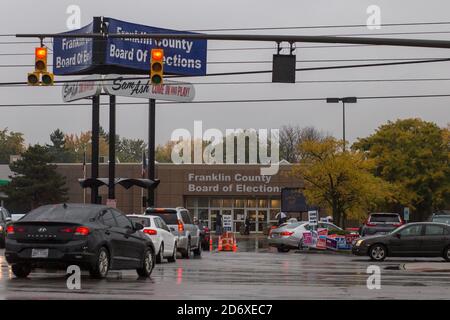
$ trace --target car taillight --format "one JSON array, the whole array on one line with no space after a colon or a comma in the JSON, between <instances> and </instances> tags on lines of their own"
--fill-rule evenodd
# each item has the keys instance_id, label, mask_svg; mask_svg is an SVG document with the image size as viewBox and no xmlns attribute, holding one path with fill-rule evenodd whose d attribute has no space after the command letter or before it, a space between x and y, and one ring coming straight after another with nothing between
<instances>
[{"instance_id":1,"label":"car taillight","mask_svg":"<svg viewBox=\"0 0 450 320\"><path fill-rule=\"evenodd\" d=\"M398 223L393 224L394 227L399 227L403 225L404 223L403 219L402 221L401 221Z\"/></svg>"},{"instance_id":2,"label":"car taillight","mask_svg":"<svg viewBox=\"0 0 450 320\"><path fill-rule=\"evenodd\" d=\"M157 231L153 229L144 229L143 232L149 235L157 235Z\"/></svg>"},{"instance_id":3,"label":"car taillight","mask_svg":"<svg viewBox=\"0 0 450 320\"><path fill-rule=\"evenodd\" d=\"M279 234L282 236L292 236L290 235L294 234L294 232L284 231Z\"/></svg>"},{"instance_id":4,"label":"car taillight","mask_svg":"<svg viewBox=\"0 0 450 320\"><path fill-rule=\"evenodd\" d=\"M366 226L370 227L374 227L377 225L375 223L367 222L366 221Z\"/></svg>"},{"instance_id":5,"label":"car taillight","mask_svg":"<svg viewBox=\"0 0 450 320\"><path fill-rule=\"evenodd\" d=\"M8 235L9 234L21 233L25 231L25 228L23 227L17 227L10 225L9 225L6 230Z\"/></svg>"},{"instance_id":6,"label":"car taillight","mask_svg":"<svg viewBox=\"0 0 450 320\"><path fill-rule=\"evenodd\" d=\"M75 233L73 234L77 235L86 236L90 233L90 229L89 228L84 226L80 226L75 229Z\"/></svg>"},{"instance_id":7,"label":"car taillight","mask_svg":"<svg viewBox=\"0 0 450 320\"><path fill-rule=\"evenodd\" d=\"M60 232L65 233L73 233L74 231L75 230L69 227L65 227L67 228L63 228L59 230Z\"/></svg>"},{"instance_id":8,"label":"car taillight","mask_svg":"<svg viewBox=\"0 0 450 320\"><path fill-rule=\"evenodd\" d=\"M183 230L184 232L184 225L182 221L180 220L178 220L178 231L182 232Z\"/></svg>"}]
</instances>

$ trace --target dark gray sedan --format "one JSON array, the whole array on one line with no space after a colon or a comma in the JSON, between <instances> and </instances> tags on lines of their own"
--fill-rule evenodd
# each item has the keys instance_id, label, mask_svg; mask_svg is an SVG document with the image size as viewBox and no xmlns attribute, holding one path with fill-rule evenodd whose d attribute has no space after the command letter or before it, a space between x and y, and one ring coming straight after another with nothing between
<instances>
[{"instance_id":1,"label":"dark gray sedan","mask_svg":"<svg viewBox=\"0 0 450 320\"><path fill-rule=\"evenodd\" d=\"M424 223L411 223L403 226L386 235L362 238L354 242L352 250L353 254L360 256L368 256L375 261L382 261L387 257L441 257L450 262L450 225L439 223L426 222Z\"/></svg>"}]
</instances>

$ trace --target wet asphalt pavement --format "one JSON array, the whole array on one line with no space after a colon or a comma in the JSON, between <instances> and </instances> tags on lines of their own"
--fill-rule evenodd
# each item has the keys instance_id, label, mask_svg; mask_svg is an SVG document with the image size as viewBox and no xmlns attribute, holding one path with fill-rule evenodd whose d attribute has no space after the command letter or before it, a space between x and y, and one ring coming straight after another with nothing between
<instances>
[{"instance_id":1,"label":"wet asphalt pavement","mask_svg":"<svg viewBox=\"0 0 450 320\"><path fill-rule=\"evenodd\" d=\"M265 240L250 239L239 241L239 252L203 252L202 257L188 260L178 259L176 263L157 264L150 279L139 279L134 271L110 272L107 279L96 280L83 273L80 290L68 290L64 273L46 273L42 270L38 270L30 275L29 279L18 279L13 276L4 257L4 250L0 249L0 299L184 299L359 299L450 299L450 272L444 271L431 272L409 271L398 269L401 265L427 262L444 263L442 259L403 259L393 258L379 264L381 271L381 289L368 290L366 284L368 276L367 267L372 264L367 258L354 256L347 254L299 252L279 253L266 245Z\"/></svg>"}]
</instances>

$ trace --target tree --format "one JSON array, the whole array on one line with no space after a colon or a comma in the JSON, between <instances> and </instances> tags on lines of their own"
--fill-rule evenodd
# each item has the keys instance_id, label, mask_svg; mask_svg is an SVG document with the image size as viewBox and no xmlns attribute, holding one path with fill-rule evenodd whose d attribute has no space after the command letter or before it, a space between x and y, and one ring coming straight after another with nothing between
<instances>
[{"instance_id":1,"label":"tree","mask_svg":"<svg viewBox=\"0 0 450 320\"><path fill-rule=\"evenodd\" d=\"M52 143L45 146L48 148L50 154L56 163L67 163L74 162L76 158L76 154L72 151L66 148L66 143L65 134L59 129L57 129L50 134L50 139Z\"/></svg>"},{"instance_id":2,"label":"tree","mask_svg":"<svg viewBox=\"0 0 450 320\"><path fill-rule=\"evenodd\" d=\"M18 132L9 131L9 133L7 128L3 129L5 130L0 130L0 164L8 164L10 161L10 155L19 155L25 150L23 134Z\"/></svg>"},{"instance_id":3,"label":"tree","mask_svg":"<svg viewBox=\"0 0 450 320\"><path fill-rule=\"evenodd\" d=\"M283 159L291 163L297 163L301 160L302 156L299 151L298 146L304 141L319 141L325 138L327 135L313 127L307 127L303 128L296 126L287 125L280 128L280 159Z\"/></svg>"},{"instance_id":4,"label":"tree","mask_svg":"<svg viewBox=\"0 0 450 320\"><path fill-rule=\"evenodd\" d=\"M299 145L299 151L303 154L303 158L298 165L293 166L290 175L303 180L305 184L305 196L309 204L322 207L332 213L334 221L345 228L347 218L354 219L363 218L369 210L373 209L385 201L394 201L395 187L375 176L371 172L374 162L366 159L362 153L352 151L342 152L342 143L329 136L321 141L306 140Z\"/></svg>"},{"instance_id":5,"label":"tree","mask_svg":"<svg viewBox=\"0 0 450 320\"><path fill-rule=\"evenodd\" d=\"M92 159L91 154L92 154L91 131L86 132L81 132L80 135L72 134L66 134L65 139L65 144L67 149L75 155L75 162L83 162L83 156L85 151L87 156L88 161ZM99 154L102 156L107 156L109 153L109 149L108 144L104 136L101 135L99 138Z\"/></svg>"},{"instance_id":6,"label":"tree","mask_svg":"<svg viewBox=\"0 0 450 320\"><path fill-rule=\"evenodd\" d=\"M117 141L116 146L116 155L120 162L137 163L142 162L142 153L146 150L147 146L143 140L139 139L134 139L122 138Z\"/></svg>"},{"instance_id":7,"label":"tree","mask_svg":"<svg viewBox=\"0 0 450 320\"><path fill-rule=\"evenodd\" d=\"M11 181L8 185L4 186L4 191L8 196L8 204L14 207L18 207L28 211L42 205L62 202L67 201L67 189L65 186L65 177L56 172L56 166L51 164L53 160L47 148L39 145L31 146L22 154L22 158L10 164L10 169L14 174L10 177Z\"/></svg>"},{"instance_id":8,"label":"tree","mask_svg":"<svg viewBox=\"0 0 450 320\"><path fill-rule=\"evenodd\" d=\"M402 186L410 195L411 201L410 205L415 209L412 215L413 220L424 221L434 210L439 209L450 203L450 152L450 145L445 140L447 129L441 129L436 124L418 119L406 119L381 125L373 135L363 139L359 139L352 148L364 151L368 158L375 161L374 173L385 180Z\"/></svg>"}]
</instances>

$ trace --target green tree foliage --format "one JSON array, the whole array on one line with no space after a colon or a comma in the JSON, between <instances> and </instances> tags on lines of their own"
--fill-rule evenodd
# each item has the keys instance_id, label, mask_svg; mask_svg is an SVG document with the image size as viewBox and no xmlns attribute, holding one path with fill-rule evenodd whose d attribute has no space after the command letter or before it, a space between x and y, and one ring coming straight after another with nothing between
<instances>
[{"instance_id":1,"label":"green tree foliage","mask_svg":"<svg viewBox=\"0 0 450 320\"><path fill-rule=\"evenodd\" d=\"M435 210L450 205L450 145L448 141L448 129L441 129L436 124L418 119L405 119L383 125L371 136L359 140L352 148L364 151L368 158L374 160L376 165L373 171L378 177L401 186L407 192L411 202L405 204L413 207L412 219L421 221L426 219Z\"/></svg>"},{"instance_id":2,"label":"green tree foliage","mask_svg":"<svg viewBox=\"0 0 450 320\"><path fill-rule=\"evenodd\" d=\"M342 143L330 137L319 140L306 140L299 145L299 150L303 156L300 162L292 168L290 175L303 180L305 184L305 195L309 204L319 206L332 213L334 221L344 228L348 219L360 219L366 216L367 212L372 210L387 201L394 201L395 190L394 186L373 175L371 171L374 166L374 162L366 159L362 153L352 151L342 152Z\"/></svg>"},{"instance_id":3,"label":"green tree foliage","mask_svg":"<svg viewBox=\"0 0 450 320\"><path fill-rule=\"evenodd\" d=\"M22 158L10 164L10 169L14 174L10 177L11 181L3 190L8 196L8 205L28 211L41 205L62 202L67 200L67 189L65 186L65 178L55 171L57 166L50 164L53 160L47 148L39 145L31 146L22 154Z\"/></svg>"},{"instance_id":4,"label":"green tree foliage","mask_svg":"<svg viewBox=\"0 0 450 320\"><path fill-rule=\"evenodd\" d=\"M55 163L71 163L76 161L76 155L74 151L67 148L66 145L66 134L59 129L57 129L50 134L50 139L52 143L46 145L52 158Z\"/></svg>"},{"instance_id":5,"label":"green tree foliage","mask_svg":"<svg viewBox=\"0 0 450 320\"><path fill-rule=\"evenodd\" d=\"M0 164L8 164L10 160L10 155L19 155L25 150L23 134L21 133L10 131L6 128L4 130L0 130Z\"/></svg>"},{"instance_id":6,"label":"green tree foliage","mask_svg":"<svg viewBox=\"0 0 450 320\"><path fill-rule=\"evenodd\" d=\"M142 160L142 153L146 150L147 146L143 140L139 139L134 139L122 138L117 141L116 145L117 147L116 151L116 155L120 162L136 163L140 163Z\"/></svg>"}]
</instances>

